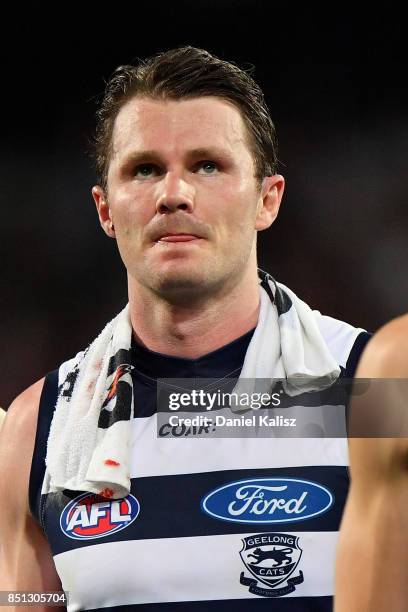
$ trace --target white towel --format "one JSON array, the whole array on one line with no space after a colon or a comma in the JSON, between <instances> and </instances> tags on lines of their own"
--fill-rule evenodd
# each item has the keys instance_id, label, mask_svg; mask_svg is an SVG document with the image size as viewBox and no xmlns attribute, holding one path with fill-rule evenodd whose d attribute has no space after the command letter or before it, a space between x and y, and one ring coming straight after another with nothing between
<instances>
[{"instance_id":1,"label":"white towel","mask_svg":"<svg viewBox=\"0 0 408 612\"><path fill-rule=\"evenodd\" d=\"M86 350L78 354L64 381L59 387L57 401L48 439L46 461L49 492L67 489L92 492L108 498L120 499L130 492L129 458L130 422L134 415L131 355L132 330L128 304L105 328ZM274 379L283 379L286 392L292 395L303 392L317 390L330 386L339 376L340 368L331 355L317 325L313 311L290 290L259 269L260 285L260 310L258 324L248 347L240 377L234 392L248 392L247 379L265 379L269 381L269 392L273 387Z\"/></svg>"}]
</instances>

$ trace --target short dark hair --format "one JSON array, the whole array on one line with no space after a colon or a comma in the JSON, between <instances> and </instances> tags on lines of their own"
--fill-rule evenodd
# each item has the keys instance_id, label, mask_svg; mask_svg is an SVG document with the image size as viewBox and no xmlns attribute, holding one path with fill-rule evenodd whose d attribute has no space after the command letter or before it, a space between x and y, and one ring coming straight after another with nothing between
<instances>
[{"instance_id":1,"label":"short dark hair","mask_svg":"<svg viewBox=\"0 0 408 612\"><path fill-rule=\"evenodd\" d=\"M103 98L96 115L97 121L93 150L98 181L105 190L107 185L107 175L112 153L112 136L115 119L123 105L129 100L137 96L159 99L171 99L175 100L205 96L215 96L230 102L239 110L248 131L255 168L255 175L260 183L265 176L275 175L277 168L277 142L275 128L261 89L248 72L229 62L219 59L205 50L189 46L185 46L157 54L145 60L140 60L137 65L124 65L117 68L107 82Z\"/></svg>"}]
</instances>

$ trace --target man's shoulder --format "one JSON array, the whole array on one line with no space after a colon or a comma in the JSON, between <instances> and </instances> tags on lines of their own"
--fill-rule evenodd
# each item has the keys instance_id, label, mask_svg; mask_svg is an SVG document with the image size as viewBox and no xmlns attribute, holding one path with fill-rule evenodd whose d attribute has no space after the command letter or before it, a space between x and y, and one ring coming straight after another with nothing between
<instances>
[{"instance_id":1,"label":"man's shoulder","mask_svg":"<svg viewBox=\"0 0 408 612\"><path fill-rule=\"evenodd\" d=\"M408 314L405 314L387 323L376 332L368 344L367 348L364 353L358 373L360 377L381 378L385 377L396 378L408 378Z\"/></svg>"},{"instance_id":2,"label":"man's shoulder","mask_svg":"<svg viewBox=\"0 0 408 612\"><path fill-rule=\"evenodd\" d=\"M32 426L38 415L38 411L39 403L44 384L45 376L27 388L16 397L8 409L4 423L4 427L3 432L12 427L14 433L22 433L32 434Z\"/></svg>"},{"instance_id":3,"label":"man's shoulder","mask_svg":"<svg viewBox=\"0 0 408 612\"><path fill-rule=\"evenodd\" d=\"M35 442L39 405L44 383L44 377L19 394L9 407L0 432L0 462L1 470L7 475L7 479L2 479L4 484L15 491L15 500L17 504L24 504L27 509L27 500L26 496L31 460Z\"/></svg>"},{"instance_id":4,"label":"man's shoulder","mask_svg":"<svg viewBox=\"0 0 408 612\"><path fill-rule=\"evenodd\" d=\"M340 366L348 369L348 365L352 362L357 362L367 343L373 335L362 328L354 326L344 321L322 314L314 309L313 313L319 329L333 357Z\"/></svg>"}]
</instances>

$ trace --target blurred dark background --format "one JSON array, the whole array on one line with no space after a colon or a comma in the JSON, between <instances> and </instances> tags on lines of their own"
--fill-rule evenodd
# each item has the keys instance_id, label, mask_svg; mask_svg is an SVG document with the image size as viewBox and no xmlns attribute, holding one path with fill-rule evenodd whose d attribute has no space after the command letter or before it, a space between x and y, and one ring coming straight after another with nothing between
<instances>
[{"instance_id":1,"label":"blurred dark background","mask_svg":"<svg viewBox=\"0 0 408 612\"><path fill-rule=\"evenodd\" d=\"M279 219L270 230L260 235L260 264L313 307L332 316L374 331L387 320L408 310L408 235L407 220L408 98L405 20L395 12L355 15L344 7L330 6L326 13L310 4L300 12L295 3L285 6L260 0L197 0L109 6L109 11L86 5L81 9L58 4L58 13L39 14L38 7L28 10L20 7L2 25L2 127L0 144L2 221L1 228L1 310L2 334L0 403L4 408L23 389L87 345L126 302L126 275L113 241L107 239L99 227L90 190L95 181L91 162L86 152L94 124L95 100L115 66L185 43L202 47L243 67L255 65L255 77L264 90L279 134L281 169L288 183Z\"/></svg>"}]
</instances>

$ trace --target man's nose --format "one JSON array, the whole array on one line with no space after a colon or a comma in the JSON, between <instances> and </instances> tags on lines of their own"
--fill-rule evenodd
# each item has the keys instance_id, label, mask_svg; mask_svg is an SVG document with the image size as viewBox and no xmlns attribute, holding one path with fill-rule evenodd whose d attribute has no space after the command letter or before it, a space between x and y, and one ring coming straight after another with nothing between
<instances>
[{"instance_id":1,"label":"man's nose","mask_svg":"<svg viewBox=\"0 0 408 612\"><path fill-rule=\"evenodd\" d=\"M156 203L156 208L157 212L164 214L181 210L188 212L192 212L194 208L194 188L178 173L174 173L168 172L161 183Z\"/></svg>"}]
</instances>

